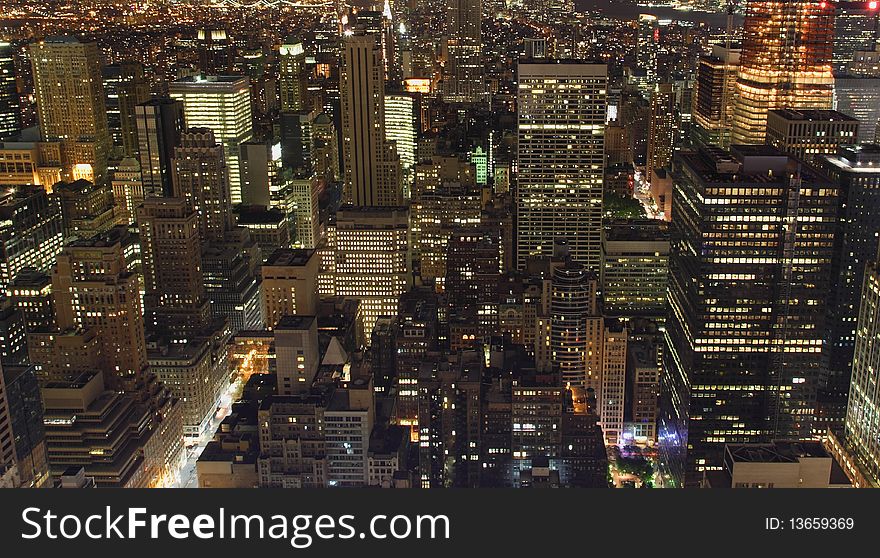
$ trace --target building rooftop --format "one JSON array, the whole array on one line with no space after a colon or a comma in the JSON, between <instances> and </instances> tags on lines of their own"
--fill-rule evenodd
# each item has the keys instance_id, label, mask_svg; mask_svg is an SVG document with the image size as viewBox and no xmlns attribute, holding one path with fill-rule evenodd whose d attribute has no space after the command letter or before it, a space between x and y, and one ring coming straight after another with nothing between
<instances>
[{"instance_id":1,"label":"building rooftop","mask_svg":"<svg viewBox=\"0 0 880 558\"><path fill-rule=\"evenodd\" d=\"M734 463L744 462L755 463L793 463L802 458L829 458L831 457L819 441L775 441L767 444L755 444L727 445L727 449Z\"/></svg>"},{"instance_id":2,"label":"building rooftop","mask_svg":"<svg viewBox=\"0 0 880 558\"><path fill-rule=\"evenodd\" d=\"M277 248L266 260L263 266L305 266L315 254L315 250L303 249Z\"/></svg>"},{"instance_id":3,"label":"building rooftop","mask_svg":"<svg viewBox=\"0 0 880 558\"><path fill-rule=\"evenodd\" d=\"M296 315L284 315L279 321L274 330L301 330L310 328L316 319L316 316Z\"/></svg>"},{"instance_id":4,"label":"building rooftop","mask_svg":"<svg viewBox=\"0 0 880 558\"><path fill-rule=\"evenodd\" d=\"M775 109L768 112L787 120L798 121L842 121L857 122L859 121L855 118L834 110L822 109Z\"/></svg>"}]
</instances>

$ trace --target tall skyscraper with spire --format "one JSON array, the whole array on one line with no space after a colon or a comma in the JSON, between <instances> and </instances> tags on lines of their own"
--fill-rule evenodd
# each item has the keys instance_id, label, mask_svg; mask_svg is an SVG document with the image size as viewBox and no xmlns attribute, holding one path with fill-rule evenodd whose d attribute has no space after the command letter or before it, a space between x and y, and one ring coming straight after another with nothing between
<instances>
[{"instance_id":1,"label":"tall skyscraper with spire","mask_svg":"<svg viewBox=\"0 0 880 558\"><path fill-rule=\"evenodd\" d=\"M770 110L785 108L806 108L831 109L833 102L832 54L834 41L834 3L809 0L750 0L747 5L743 29L742 49L733 118L732 144L763 144L766 136L767 115Z\"/></svg>"},{"instance_id":2,"label":"tall skyscraper with spire","mask_svg":"<svg viewBox=\"0 0 880 558\"><path fill-rule=\"evenodd\" d=\"M343 64L340 83L343 144L343 155L345 171L344 202L360 207L399 206L403 200L399 159L394 144L386 139L384 108L385 103L382 53L375 34L364 34L347 35L343 41Z\"/></svg>"}]
</instances>

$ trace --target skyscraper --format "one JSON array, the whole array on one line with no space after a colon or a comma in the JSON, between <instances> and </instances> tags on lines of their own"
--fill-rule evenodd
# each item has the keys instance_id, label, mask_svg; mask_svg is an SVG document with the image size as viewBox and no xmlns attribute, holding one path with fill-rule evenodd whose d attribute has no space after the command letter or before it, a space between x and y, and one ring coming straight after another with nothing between
<instances>
[{"instance_id":1,"label":"skyscraper","mask_svg":"<svg viewBox=\"0 0 880 558\"><path fill-rule=\"evenodd\" d=\"M872 263L866 267L856 330L854 355L848 405L845 423L846 437L846 445L861 471L875 483L880 483L880 401L880 395L876 389L880 367L878 360L877 342L880 337L880 270L877 263Z\"/></svg>"},{"instance_id":2,"label":"skyscraper","mask_svg":"<svg viewBox=\"0 0 880 558\"><path fill-rule=\"evenodd\" d=\"M408 195L412 183L416 156L416 141L417 137L415 103L414 98L408 94L386 94L384 98L385 108L385 126L386 140L393 141L400 160L400 165L405 193Z\"/></svg>"},{"instance_id":3,"label":"skyscraper","mask_svg":"<svg viewBox=\"0 0 880 558\"><path fill-rule=\"evenodd\" d=\"M149 83L145 78L143 65L138 62L122 62L124 63L105 66L102 73L107 108L108 128L115 147L124 156L132 156L136 154L138 149L137 122L136 105L150 100L150 92Z\"/></svg>"},{"instance_id":4,"label":"skyscraper","mask_svg":"<svg viewBox=\"0 0 880 558\"><path fill-rule=\"evenodd\" d=\"M97 331L100 350L100 366L109 385L116 389L123 388L131 389L140 380L147 365L143 315L140 296L138 275L128 268L121 238L115 229L110 233L83 240L77 240L66 246L57 259L57 264L53 272L53 293L55 300L58 327L62 331L70 329L93 329Z\"/></svg>"},{"instance_id":5,"label":"skyscraper","mask_svg":"<svg viewBox=\"0 0 880 558\"><path fill-rule=\"evenodd\" d=\"M741 61L737 81L737 96L734 110L732 144L764 144L768 110L781 108L807 108L828 109L832 108L833 78L831 65L834 27L833 22L835 3L809 0L750 0L747 5L744 23Z\"/></svg>"},{"instance_id":6,"label":"skyscraper","mask_svg":"<svg viewBox=\"0 0 880 558\"><path fill-rule=\"evenodd\" d=\"M30 49L36 101L42 139L48 142L59 142L61 146L61 159L66 180L74 180L83 178L95 183L105 181L111 144L108 128L106 108L98 48L95 42L82 42L72 37L54 37L32 43Z\"/></svg>"},{"instance_id":7,"label":"skyscraper","mask_svg":"<svg viewBox=\"0 0 880 558\"><path fill-rule=\"evenodd\" d=\"M335 269L336 295L361 299L365 332L371 332L378 316L397 316L398 298L411 288L412 282L408 224L409 212L405 207L387 208L352 207L338 211L336 221L336 254Z\"/></svg>"},{"instance_id":8,"label":"skyscraper","mask_svg":"<svg viewBox=\"0 0 880 558\"><path fill-rule=\"evenodd\" d=\"M174 196L184 199L189 209L196 212L198 216L199 233L203 243L222 240L224 236L233 226L231 191L227 166L223 147L215 139L215 135L210 129L198 128L191 128L181 135L180 146L174 149L172 180Z\"/></svg>"},{"instance_id":9,"label":"skyscraper","mask_svg":"<svg viewBox=\"0 0 880 558\"><path fill-rule=\"evenodd\" d=\"M307 84L306 63L306 54L302 41L289 41L281 45L279 52L280 56L280 73L279 84L280 108L282 112L296 112L303 111L306 107Z\"/></svg>"},{"instance_id":10,"label":"skyscraper","mask_svg":"<svg viewBox=\"0 0 880 558\"><path fill-rule=\"evenodd\" d=\"M852 60L857 51L873 50L877 44L878 37L878 16L880 9L876 1L857 1L843 0L835 3L834 20L834 39L832 60L834 74L846 72L847 66Z\"/></svg>"},{"instance_id":11,"label":"skyscraper","mask_svg":"<svg viewBox=\"0 0 880 558\"><path fill-rule=\"evenodd\" d=\"M824 340L825 306L829 290L836 214L836 187L823 175L769 146L735 146L731 153L715 148L680 154L675 161L679 173L674 191L672 223L677 226L670 259L669 302L671 309L667 323L659 441L664 472L676 487L704 471L720 468L723 443L749 443L810 436Z\"/></svg>"},{"instance_id":12,"label":"skyscraper","mask_svg":"<svg viewBox=\"0 0 880 558\"><path fill-rule=\"evenodd\" d=\"M141 242L142 266L145 287L144 304L145 326L163 334L174 333L184 338L205 328L211 315L205 292L201 260L201 248L198 213L181 198L151 198L144 201L136 212Z\"/></svg>"},{"instance_id":13,"label":"skyscraper","mask_svg":"<svg viewBox=\"0 0 880 558\"><path fill-rule=\"evenodd\" d=\"M736 83L741 51L738 49L722 47L715 45L711 56L701 56L698 61L693 97L693 105L694 137L695 143L706 146L717 145L725 148L729 147L736 88Z\"/></svg>"},{"instance_id":14,"label":"skyscraper","mask_svg":"<svg viewBox=\"0 0 880 558\"><path fill-rule=\"evenodd\" d=\"M241 76L207 76L201 75L177 80L168 85L171 98L178 99L183 103L185 120L188 127L206 128L212 131L216 139L223 147L228 170L231 199L233 204L241 203L240 145L253 139L253 128L249 78Z\"/></svg>"},{"instance_id":15,"label":"skyscraper","mask_svg":"<svg viewBox=\"0 0 880 558\"><path fill-rule=\"evenodd\" d=\"M572 258L586 265L589 269L598 270L600 261L607 73L607 67L602 64L549 60L526 62L518 64L518 117L517 266L522 269L528 256L551 255L554 238L567 239Z\"/></svg>"},{"instance_id":16,"label":"skyscraper","mask_svg":"<svg viewBox=\"0 0 880 558\"><path fill-rule=\"evenodd\" d=\"M594 389L598 396L601 390L601 357L597 359L588 358L588 352L592 355L600 355L602 351L601 347L603 320L599 314L597 300L598 281L596 275L587 271L582 264L576 263L556 266L552 272L550 303L551 322L550 345L552 364L559 367L562 384Z\"/></svg>"},{"instance_id":17,"label":"skyscraper","mask_svg":"<svg viewBox=\"0 0 880 558\"><path fill-rule=\"evenodd\" d=\"M340 81L344 170L345 176L344 201L358 207L401 206L403 199L400 177L400 162L394 145L386 139L385 126L385 100L381 50L377 44L375 35L367 34L346 36L343 40L343 64Z\"/></svg>"},{"instance_id":18,"label":"skyscraper","mask_svg":"<svg viewBox=\"0 0 880 558\"><path fill-rule=\"evenodd\" d=\"M876 260L880 246L880 216L876 210L880 205L880 145L867 145L841 147L837 154L823 158L820 168L834 181L838 189L838 215L834 257L831 275L832 287L828 297L828 340L826 344L828 360L826 395L843 402L850 391L850 373L853 368L853 353L855 345L869 324L863 325L858 322L860 305L870 305L871 289L862 292L863 281L866 288L871 280L864 278L869 262ZM829 426L838 431L839 422ZM830 417L840 422L843 417ZM866 362L862 356L862 366Z\"/></svg>"},{"instance_id":19,"label":"skyscraper","mask_svg":"<svg viewBox=\"0 0 880 558\"><path fill-rule=\"evenodd\" d=\"M652 93L650 105L646 174L649 181L654 173L659 170L670 167L677 136L680 125L674 84L670 83L657 84Z\"/></svg>"},{"instance_id":20,"label":"skyscraper","mask_svg":"<svg viewBox=\"0 0 880 558\"><path fill-rule=\"evenodd\" d=\"M443 90L445 100L456 102L473 102L481 100L486 93L482 53L481 27L482 13L482 0L447 0L447 9L446 28L448 59L446 65Z\"/></svg>"},{"instance_id":21,"label":"skyscraper","mask_svg":"<svg viewBox=\"0 0 880 558\"><path fill-rule=\"evenodd\" d=\"M48 480L49 468L43 423L43 406L34 366L4 366L0 367L0 442L0 467L14 466L17 472L16 487L42 487Z\"/></svg>"},{"instance_id":22,"label":"skyscraper","mask_svg":"<svg viewBox=\"0 0 880 558\"><path fill-rule=\"evenodd\" d=\"M145 197L172 196L172 175L171 162L175 148L179 143L181 134L185 128L183 105L180 101L167 98L160 98L141 103L135 107L139 159Z\"/></svg>"},{"instance_id":23,"label":"skyscraper","mask_svg":"<svg viewBox=\"0 0 880 558\"><path fill-rule=\"evenodd\" d=\"M40 187L23 187L11 192L4 193L0 198L0 290L5 291L21 271L27 268L34 268L44 272L49 272L63 244L61 209L57 201L47 196L45 190Z\"/></svg>"},{"instance_id":24,"label":"skyscraper","mask_svg":"<svg viewBox=\"0 0 880 558\"><path fill-rule=\"evenodd\" d=\"M20 103L16 80L14 50L11 44L6 42L0 42L0 140L14 136L21 131L21 120Z\"/></svg>"}]
</instances>

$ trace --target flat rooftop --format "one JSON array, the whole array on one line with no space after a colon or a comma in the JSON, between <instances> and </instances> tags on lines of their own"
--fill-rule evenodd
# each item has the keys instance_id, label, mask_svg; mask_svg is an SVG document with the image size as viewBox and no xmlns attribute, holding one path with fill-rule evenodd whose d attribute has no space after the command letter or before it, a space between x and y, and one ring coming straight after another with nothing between
<instances>
[{"instance_id":1,"label":"flat rooftop","mask_svg":"<svg viewBox=\"0 0 880 558\"><path fill-rule=\"evenodd\" d=\"M277 248L266 260L263 266L305 266L315 254L315 250L303 249Z\"/></svg>"}]
</instances>

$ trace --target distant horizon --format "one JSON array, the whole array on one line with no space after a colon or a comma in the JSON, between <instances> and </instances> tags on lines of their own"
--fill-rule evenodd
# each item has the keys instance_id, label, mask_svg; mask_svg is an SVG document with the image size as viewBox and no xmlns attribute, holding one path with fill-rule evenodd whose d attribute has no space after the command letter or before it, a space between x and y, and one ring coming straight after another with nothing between
<instances>
[{"instance_id":1,"label":"distant horizon","mask_svg":"<svg viewBox=\"0 0 880 558\"><path fill-rule=\"evenodd\" d=\"M580 12L591 11L598 11L609 16L620 18L635 17L641 13L649 13L662 18L670 18L684 21L703 22L713 26L724 26L726 22L726 14L718 13L678 11L673 8L663 7L642 7L632 0L575 0L576 9ZM736 16L737 23L741 23L742 19L741 14Z\"/></svg>"}]
</instances>

